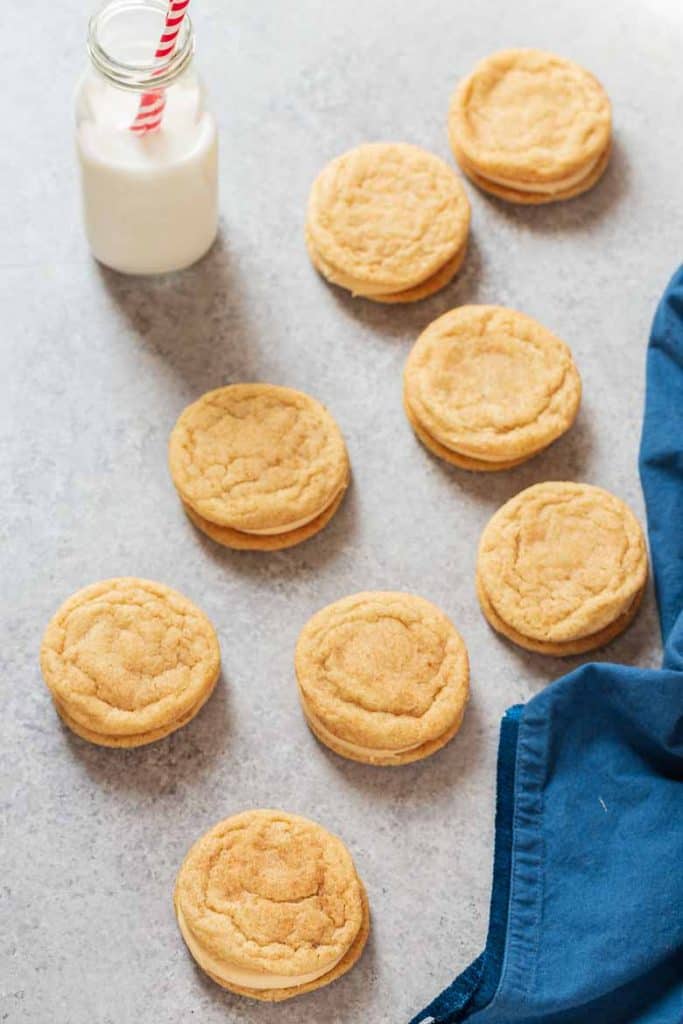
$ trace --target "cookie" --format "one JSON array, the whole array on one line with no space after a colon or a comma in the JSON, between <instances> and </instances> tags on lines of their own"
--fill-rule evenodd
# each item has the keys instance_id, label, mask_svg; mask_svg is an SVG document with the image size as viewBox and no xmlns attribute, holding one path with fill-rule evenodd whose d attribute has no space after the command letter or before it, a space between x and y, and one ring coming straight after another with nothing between
<instances>
[{"instance_id":1,"label":"cookie","mask_svg":"<svg viewBox=\"0 0 683 1024\"><path fill-rule=\"evenodd\" d=\"M386 302L412 302L435 292L452 278L464 259L470 219L470 206L462 184L442 160L419 147L400 143L369 143L347 152L329 163L314 182L309 197L306 226L306 241L313 264L326 278L358 295Z\"/></svg>"},{"instance_id":2,"label":"cookie","mask_svg":"<svg viewBox=\"0 0 683 1024\"><path fill-rule=\"evenodd\" d=\"M459 84L452 99L449 114L449 136L454 156L464 172L481 188L509 201L538 204L570 198L592 188L606 168L611 146L611 106L605 91L594 76L573 62L539 49L503 50L482 60L470 75Z\"/></svg>"},{"instance_id":3,"label":"cookie","mask_svg":"<svg viewBox=\"0 0 683 1024\"><path fill-rule=\"evenodd\" d=\"M41 669L57 710L65 724L81 737L100 745L114 747L133 747L147 744L174 732L192 719L211 695L220 672L220 652L215 630L206 616L183 595L161 584L137 578L116 578L93 584L77 592L61 606L46 629L40 652Z\"/></svg>"},{"instance_id":4,"label":"cookie","mask_svg":"<svg viewBox=\"0 0 683 1024\"><path fill-rule=\"evenodd\" d=\"M342 756L368 764L399 765L422 759L444 746L460 728L469 692L469 670L466 646L452 623L439 609L421 597L399 592L366 592L344 598L318 611L302 630L296 647L295 666L301 702L309 726L320 741Z\"/></svg>"},{"instance_id":5,"label":"cookie","mask_svg":"<svg viewBox=\"0 0 683 1024\"><path fill-rule=\"evenodd\" d=\"M318 401L293 389L260 383L229 385L207 393L183 411L172 432L169 447L169 464L173 481L183 503L194 522L212 536L213 530L221 534L220 542L229 546L271 549L295 544L323 527L339 504L349 482L349 462L344 440L334 419Z\"/></svg>"},{"instance_id":6,"label":"cookie","mask_svg":"<svg viewBox=\"0 0 683 1024\"><path fill-rule=\"evenodd\" d=\"M568 346L535 320L509 308L482 306L461 306L436 319L419 337L408 358L404 372L404 408L415 433L432 452L465 469L492 471L514 467L542 451L572 426L580 405L581 381Z\"/></svg>"},{"instance_id":7,"label":"cookie","mask_svg":"<svg viewBox=\"0 0 683 1024\"><path fill-rule=\"evenodd\" d=\"M502 506L489 522L480 541L477 565L477 587L482 610L492 626L521 646L547 654L578 654L603 645L621 632L635 616L644 591L648 569L645 539L640 525L623 501L606 491L592 485L563 482L548 482L529 487Z\"/></svg>"},{"instance_id":8,"label":"cookie","mask_svg":"<svg viewBox=\"0 0 683 1024\"><path fill-rule=\"evenodd\" d=\"M218 984L231 991L263 1001L280 1001L326 985L348 971L361 955L369 933L369 910L366 894L345 844L319 825L307 819L276 810L254 810L238 814L217 824L193 845L182 864L175 887L174 902L180 932L194 960Z\"/></svg>"}]
</instances>

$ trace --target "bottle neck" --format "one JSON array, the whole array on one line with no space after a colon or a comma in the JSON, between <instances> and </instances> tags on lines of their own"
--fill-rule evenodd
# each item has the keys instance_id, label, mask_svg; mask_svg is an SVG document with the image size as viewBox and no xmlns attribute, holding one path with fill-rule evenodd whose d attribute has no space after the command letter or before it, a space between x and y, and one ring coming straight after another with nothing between
<instances>
[{"instance_id":1,"label":"bottle neck","mask_svg":"<svg viewBox=\"0 0 683 1024\"><path fill-rule=\"evenodd\" d=\"M91 61L96 70L117 87L135 92L168 87L188 68L194 53L194 35L190 19L185 15L173 52L164 58L155 58L168 6L166 0L110 0L102 10L92 18L89 24L88 50Z\"/></svg>"}]
</instances>

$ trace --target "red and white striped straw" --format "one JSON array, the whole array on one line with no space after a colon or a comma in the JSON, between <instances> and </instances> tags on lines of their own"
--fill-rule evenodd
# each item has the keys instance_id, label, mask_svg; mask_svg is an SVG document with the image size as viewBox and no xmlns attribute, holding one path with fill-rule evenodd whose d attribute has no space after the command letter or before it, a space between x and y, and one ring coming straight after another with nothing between
<instances>
[{"instance_id":1,"label":"red and white striped straw","mask_svg":"<svg viewBox=\"0 0 683 1024\"><path fill-rule=\"evenodd\" d=\"M138 111L130 129L139 134L144 134L156 131L160 128L166 101L165 90L161 89L143 93L140 99ZM155 54L155 59L165 60L171 56L175 48L177 40L190 0L169 0L169 4L162 33ZM157 73L163 72L163 65Z\"/></svg>"}]
</instances>

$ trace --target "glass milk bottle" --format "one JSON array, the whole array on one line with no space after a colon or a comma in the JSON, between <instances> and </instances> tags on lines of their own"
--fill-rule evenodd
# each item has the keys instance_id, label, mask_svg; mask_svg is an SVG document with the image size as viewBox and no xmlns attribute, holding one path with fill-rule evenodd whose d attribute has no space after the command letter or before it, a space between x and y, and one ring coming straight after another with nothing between
<instances>
[{"instance_id":1,"label":"glass milk bottle","mask_svg":"<svg viewBox=\"0 0 683 1024\"><path fill-rule=\"evenodd\" d=\"M111 0L90 21L88 41L89 63L78 86L76 101L76 134L86 232L92 252L100 262L122 273L151 274L183 269L198 260L211 247L217 232L217 135L214 117L206 110L203 87L193 67L194 37L190 18L183 12L174 18L177 35L171 52L155 57L164 50L164 39L174 8L183 9L188 5L180 0Z\"/></svg>"}]
</instances>

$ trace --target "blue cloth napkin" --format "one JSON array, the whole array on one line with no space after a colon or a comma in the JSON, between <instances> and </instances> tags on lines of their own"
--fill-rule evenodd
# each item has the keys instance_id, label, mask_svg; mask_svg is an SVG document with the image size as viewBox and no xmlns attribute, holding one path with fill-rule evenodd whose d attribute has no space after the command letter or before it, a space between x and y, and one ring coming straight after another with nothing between
<instances>
[{"instance_id":1,"label":"blue cloth napkin","mask_svg":"<svg viewBox=\"0 0 683 1024\"><path fill-rule=\"evenodd\" d=\"M655 315L647 358L647 393L639 467L646 501L650 545L665 653L660 671L609 664L587 664L552 684L527 704L510 708L503 719L499 742L495 853L489 928L485 951L413 1020L412 1024L471 1022L475 1024L681 1024L683 1018L683 558L683 266L671 280Z\"/></svg>"}]
</instances>

